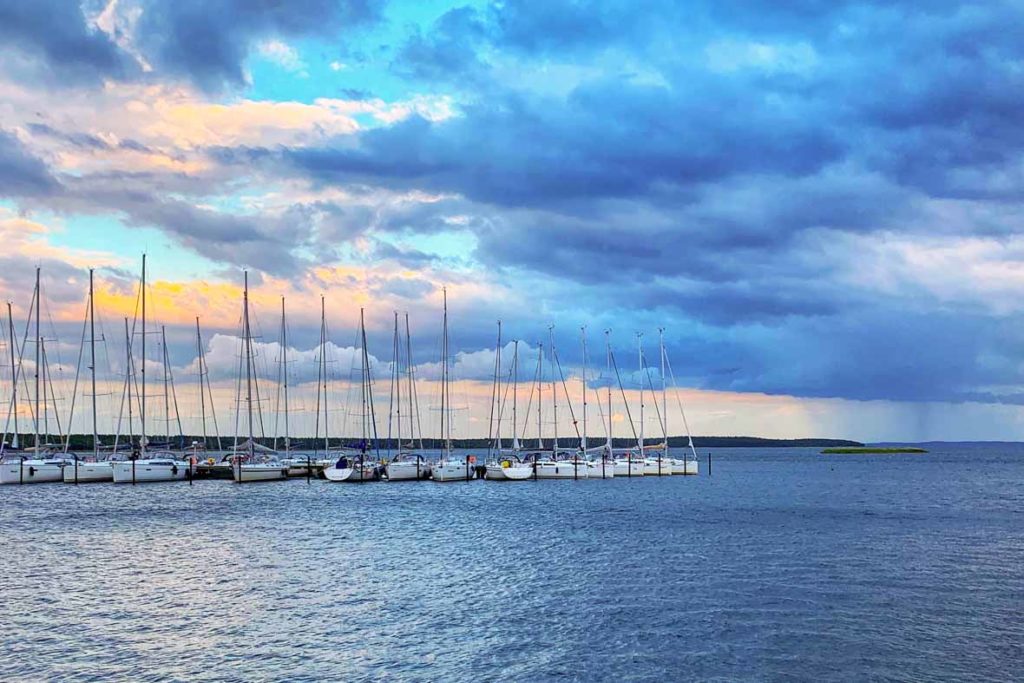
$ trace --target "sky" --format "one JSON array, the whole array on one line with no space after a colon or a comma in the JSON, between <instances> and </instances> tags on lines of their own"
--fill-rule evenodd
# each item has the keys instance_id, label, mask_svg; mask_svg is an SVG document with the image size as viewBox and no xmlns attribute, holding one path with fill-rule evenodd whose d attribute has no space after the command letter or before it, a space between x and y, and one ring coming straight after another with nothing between
<instances>
[{"instance_id":1,"label":"sky","mask_svg":"<svg viewBox=\"0 0 1024 683\"><path fill-rule=\"evenodd\" d=\"M553 392L582 412L582 327L587 327L590 430L605 434L596 399L608 384L606 339L621 369L623 387L610 412L617 437L633 433L621 396L638 405L641 380L661 389L659 329L675 376L667 413L669 432L682 433L681 402L693 433L882 440L1024 439L1022 182L1024 178L1024 7L1018 2L731 2L594 1L486 2L340 0L0 1L0 291L11 302L17 338L23 335L36 267L40 267L58 415L69 414L76 429L88 431L82 393L73 389L90 268L95 269L97 314L103 331L103 421L113 425L125 370L123 318L135 316L141 254L148 253L150 331L164 327L185 431L199 431L195 318L200 316L220 431L229 432L235 400L242 275L249 272L268 431L281 429L275 398L281 298L287 299L295 433L312 432L322 293L331 343L332 431L346 432L360 307L365 309L381 424L385 431L394 313L409 314L425 432L434 433L443 287L449 303L459 436L487 435L498 319L506 342L521 340L520 398L528 400L539 345L554 342L567 383ZM545 433L575 433L565 405L555 420L550 386L543 395ZM163 371L157 337L146 355L151 379ZM661 431L648 403L645 431ZM24 367L31 373L35 345L29 339ZM506 344L501 365L511 368L512 347Z\"/></svg>"}]
</instances>

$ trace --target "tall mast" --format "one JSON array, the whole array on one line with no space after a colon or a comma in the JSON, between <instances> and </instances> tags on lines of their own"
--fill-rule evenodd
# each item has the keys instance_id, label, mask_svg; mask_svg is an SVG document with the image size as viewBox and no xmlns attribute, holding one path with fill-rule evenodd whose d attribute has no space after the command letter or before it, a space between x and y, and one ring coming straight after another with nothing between
<instances>
[{"instance_id":1,"label":"tall mast","mask_svg":"<svg viewBox=\"0 0 1024 683\"><path fill-rule=\"evenodd\" d=\"M367 389L367 374L366 339L365 332L364 311L361 307L360 312L361 361L362 403L363 403L362 420L362 432L361 453L366 453L368 443L368 414Z\"/></svg>"},{"instance_id":2,"label":"tall mast","mask_svg":"<svg viewBox=\"0 0 1024 683\"><path fill-rule=\"evenodd\" d=\"M514 340L513 373L513 416L512 420L513 424L513 443L512 448L518 452L520 446L518 438L517 401L518 373L518 340Z\"/></svg>"},{"instance_id":3,"label":"tall mast","mask_svg":"<svg viewBox=\"0 0 1024 683\"><path fill-rule=\"evenodd\" d=\"M253 430L251 352L250 344L251 334L249 316L248 289L248 273L244 270L244 291L243 298L244 314L243 318L245 355L247 392L246 396L248 420L248 433L249 441L247 450L251 460L254 451Z\"/></svg>"},{"instance_id":4,"label":"tall mast","mask_svg":"<svg viewBox=\"0 0 1024 683\"><path fill-rule=\"evenodd\" d=\"M394 311L393 355L394 361L392 372L394 380L394 394L393 399L395 407L397 422L397 452L400 457L402 450L401 409L401 394L400 390L401 378L398 312ZM390 448L390 438L388 447Z\"/></svg>"},{"instance_id":5,"label":"tall mast","mask_svg":"<svg viewBox=\"0 0 1024 683\"><path fill-rule=\"evenodd\" d=\"M643 459L644 455L643 449L644 445L644 384L643 380L644 370L642 344L642 333L637 332L637 336L639 367L641 376L640 383L640 402L639 425L639 433L638 440L640 457Z\"/></svg>"},{"instance_id":6,"label":"tall mast","mask_svg":"<svg viewBox=\"0 0 1024 683\"><path fill-rule=\"evenodd\" d=\"M146 409L146 293L146 255L144 252L142 260L141 301L142 323L141 350L141 372L142 378L140 394L141 404L140 427L141 432L140 437L140 448L141 456L145 458L146 448L146 427L145 423Z\"/></svg>"},{"instance_id":7,"label":"tall mast","mask_svg":"<svg viewBox=\"0 0 1024 683\"><path fill-rule=\"evenodd\" d=\"M203 375L204 369L203 354L199 318L197 315L196 320L196 334L197 348L199 389L201 409L203 443L204 451L207 446L207 430L205 408L205 395Z\"/></svg>"},{"instance_id":8,"label":"tall mast","mask_svg":"<svg viewBox=\"0 0 1024 683\"><path fill-rule=\"evenodd\" d=\"M284 445L286 456L290 451L289 407L288 382L288 367L287 352L288 348L286 316L285 301L285 297L282 296L281 302L282 320L282 330L281 334L282 342L282 368L283 388L284 410Z\"/></svg>"},{"instance_id":9,"label":"tall mast","mask_svg":"<svg viewBox=\"0 0 1024 683\"><path fill-rule=\"evenodd\" d=\"M96 402L96 365L95 342L94 297L94 271L90 268L89 273L90 287L89 302L90 314L90 347L91 361L90 368L91 372L92 414L94 455L98 460L99 447L98 428Z\"/></svg>"},{"instance_id":10,"label":"tall mast","mask_svg":"<svg viewBox=\"0 0 1024 683\"><path fill-rule=\"evenodd\" d=\"M538 348L537 387L538 400L537 411L538 450L543 450L542 429L542 371L543 349L543 344L539 342Z\"/></svg>"},{"instance_id":11,"label":"tall mast","mask_svg":"<svg viewBox=\"0 0 1024 683\"><path fill-rule=\"evenodd\" d=\"M15 358L15 347L16 343L14 323L13 322L12 303L8 300L7 305L10 341L10 351L12 379L12 399L11 403L13 415L13 420L14 432L12 440L12 447L16 450L19 446L18 424L17 419L18 409L17 396L18 374Z\"/></svg>"},{"instance_id":12,"label":"tall mast","mask_svg":"<svg viewBox=\"0 0 1024 683\"><path fill-rule=\"evenodd\" d=\"M498 421L497 428L497 447L500 457L500 452L502 447L501 432L502 399L501 388L501 360L502 348L501 344L502 336L502 325L501 320L498 320L498 335L496 349L496 372L495 376L496 380L496 392Z\"/></svg>"},{"instance_id":13,"label":"tall mast","mask_svg":"<svg viewBox=\"0 0 1024 683\"><path fill-rule=\"evenodd\" d=\"M165 424L166 438L168 445L170 444L170 432L169 409L170 405L169 382L168 359L166 341L166 329L164 325L161 325L161 338L163 371L164 401Z\"/></svg>"},{"instance_id":14,"label":"tall mast","mask_svg":"<svg viewBox=\"0 0 1024 683\"><path fill-rule=\"evenodd\" d=\"M42 359L41 362L41 376L43 399L42 407L43 413L43 437L44 443L49 443L49 425L48 421L49 411L49 402L46 396L47 388L47 365L45 345L45 341L41 336L39 339Z\"/></svg>"},{"instance_id":15,"label":"tall mast","mask_svg":"<svg viewBox=\"0 0 1024 683\"><path fill-rule=\"evenodd\" d=\"M415 388L412 364L411 349L411 338L408 313L405 313L406 345L407 376L409 385L408 398L410 421L410 433L411 437L410 442L414 443L415 436L413 428L419 421L418 409L416 412L416 423L413 422L414 409L413 405ZM420 449L423 450L422 431L420 427Z\"/></svg>"},{"instance_id":16,"label":"tall mast","mask_svg":"<svg viewBox=\"0 0 1024 683\"><path fill-rule=\"evenodd\" d=\"M34 419L35 427L34 444L38 453L40 442L39 419L40 415L40 380L41 350L40 307L41 292L40 283L40 267L36 267L36 272L35 295L36 311L35 320L35 336L36 340L35 349L35 412Z\"/></svg>"},{"instance_id":17,"label":"tall mast","mask_svg":"<svg viewBox=\"0 0 1024 683\"><path fill-rule=\"evenodd\" d=\"M553 337L553 325L549 325L549 352L551 360L551 385L553 404L553 430L552 453L553 459L557 459L558 441L558 407L556 377L555 369L556 365L555 349Z\"/></svg>"},{"instance_id":18,"label":"tall mast","mask_svg":"<svg viewBox=\"0 0 1024 683\"><path fill-rule=\"evenodd\" d=\"M126 395L128 411L128 446L130 456L133 450L133 437L132 412L133 414L131 389L132 381L132 372L133 368L131 348L131 336L128 317L125 317L126 359L126 368L125 372L126 380Z\"/></svg>"},{"instance_id":19,"label":"tall mast","mask_svg":"<svg viewBox=\"0 0 1024 683\"><path fill-rule=\"evenodd\" d=\"M324 441L325 455L329 450L328 414L327 395L328 380L327 382L326 343L325 301L324 295L321 295L321 348L320 357L321 375L323 394L323 401L324 431L325 429Z\"/></svg>"},{"instance_id":20,"label":"tall mast","mask_svg":"<svg viewBox=\"0 0 1024 683\"><path fill-rule=\"evenodd\" d=\"M609 458L613 457L613 441L612 428L613 424L612 413L612 386L610 381L612 369L610 341L610 329L605 329L606 340L607 364L609 379L607 389L608 424L607 439L607 449Z\"/></svg>"},{"instance_id":21,"label":"tall mast","mask_svg":"<svg viewBox=\"0 0 1024 683\"><path fill-rule=\"evenodd\" d=\"M446 460L450 454L450 447L446 425L448 424L447 415L447 410L451 409L446 403L448 398L447 393L448 371L448 341L446 288L443 288L443 324L442 347L442 385L441 408L441 436Z\"/></svg>"},{"instance_id":22,"label":"tall mast","mask_svg":"<svg viewBox=\"0 0 1024 683\"><path fill-rule=\"evenodd\" d=\"M667 417L667 388L665 363L664 328L659 328L659 345L662 386L662 431L664 443L664 450L667 455L668 452Z\"/></svg>"},{"instance_id":23,"label":"tall mast","mask_svg":"<svg viewBox=\"0 0 1024 683\"><path fill-rule=\"evenodd\" d=\"M584 458L586 458L587 448L587 356L586 333L586 326L581 326L581 332L583 359L582 386L582 426L581 449Z\"/></svg>"}]
</instances>

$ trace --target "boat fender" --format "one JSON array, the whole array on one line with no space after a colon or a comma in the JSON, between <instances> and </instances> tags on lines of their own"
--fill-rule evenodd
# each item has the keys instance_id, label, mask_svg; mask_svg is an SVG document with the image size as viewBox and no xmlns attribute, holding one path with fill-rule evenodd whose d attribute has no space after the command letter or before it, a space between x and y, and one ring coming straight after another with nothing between
<instances>
[{"instance_id":1,"label":"boat fender","mask_svg":"<svg viewBox=\"0 0 1024 683\"><path fill-rule=\"evenodd\" d=\"M467 456L467 460L470 464L474 464L476 461L476 456L472 455Z\"/></svg>"},{"instance_id":2,"label":"boat fender","mask_svg":"<svg viewBox=\"0 0 1024 683\"><path fill-rule=\"evenodd\" d=\"M212 466L213 465L215 464L215 459L212 457L208 457L207 460L207 464Z\"/></svg>"},{"instance_id":3,"label":"boat fender","mask_svg":"<svg viewBox=\"0 0 1024 683\"><path fill-rule=\"evenodd\" d=\"M29 476L34 476L36 469L34 466L29 466L28 470Z\"/></svg>"},{"instance_id":4,"label":"boat fender","mask_svg":"<svg viewBox=\"0 0 1024 683\"><path fill-rule=\"evenodd\" d=\"M503 460L505 461L502 461L501 466L504 468L510 468L511 466L511 461L507 460Z\"/></svg>"},{"instance_id":5,"label":"boat fender","mask_svg":"<svg viewBox=\"0 0 1024 683\"><path fill-rule=\"evenodd\" d=\"M175 464L173 464L171 469L172 475L177 475L178 471L178 466Z\"/></svg>"}]
</instances>

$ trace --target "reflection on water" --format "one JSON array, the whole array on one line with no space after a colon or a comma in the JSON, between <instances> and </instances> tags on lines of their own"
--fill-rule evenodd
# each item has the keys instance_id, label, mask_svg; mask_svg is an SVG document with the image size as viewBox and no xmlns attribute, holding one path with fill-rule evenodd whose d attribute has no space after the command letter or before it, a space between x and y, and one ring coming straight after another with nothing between
<instances>
[{"instance_id":1,"label":"reflection on water","mask_svg":"<svg viewBox=\"0 0 1024 683\"><path fill-rule=\"evenodd\" d=\"M244 485L223 481L116 486L110 484L10 486L0 489L4 581L0 613L0 679L288 680L611 680L833 678L1015 677L1022 666L1024 583L1024 451L992 446L924 456L818 456L807 450L717 450L713 476L571 481L334 485L306 480Z\"/></svg>"}]
</instances>

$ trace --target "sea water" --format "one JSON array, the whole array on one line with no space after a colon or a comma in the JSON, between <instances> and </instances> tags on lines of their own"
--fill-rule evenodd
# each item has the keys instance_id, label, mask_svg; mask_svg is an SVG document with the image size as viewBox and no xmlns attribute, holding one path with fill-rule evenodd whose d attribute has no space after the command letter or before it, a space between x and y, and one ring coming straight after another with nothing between
<instances>
[{"instance_id":1,"label":"sea water","mask_svg":"<svg viewBox=\"0 0 1024 683\"><path fill-rule=\"evenodd\" d=\"M928 455L823 456L810 449L715 449L711 477L701 450L701 475L588 481L332 484L306 480L241 485L222 480L138 485L31 485L0 488L0 558L4 577L0 599L0 680L229 680L641 681L708 680L1020 679L1024 665L1024 449L1021 445L934 446Z\"/></svg>"}]
</instances>

